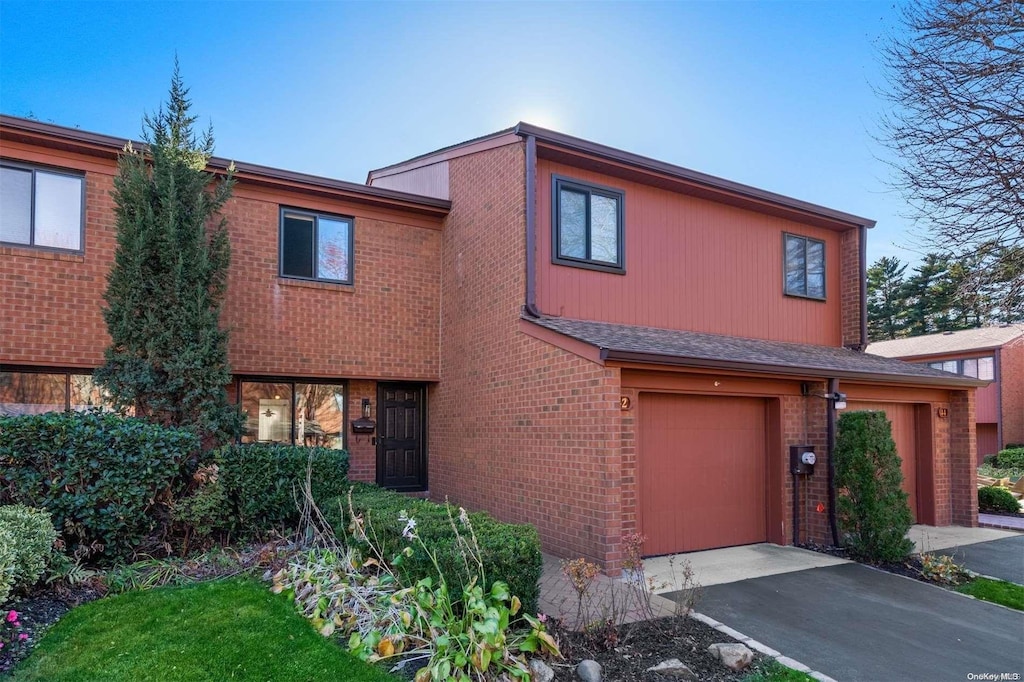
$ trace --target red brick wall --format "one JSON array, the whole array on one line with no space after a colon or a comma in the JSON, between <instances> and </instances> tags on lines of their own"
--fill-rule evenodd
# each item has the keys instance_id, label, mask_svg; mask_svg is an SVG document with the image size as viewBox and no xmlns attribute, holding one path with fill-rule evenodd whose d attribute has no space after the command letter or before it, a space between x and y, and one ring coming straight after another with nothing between
<instances>
[{"instance_id":1,"label":"red brick wall","mask_svg":"<svg viewBox=\"0 0 1024 682\"><path fill-rule=\"evenodd\" d=\"M793 512L793 494L794 478L790 472L789 449L791 445L814 445L817 458L813 475L797 477L796 482L799 493L799 537L801 542L812 542L820 544L832 544L827 512L817 512L817 505L822 503L827 511L829 503L827 487L828 473L827 431L826 413L828 402L817 396L781 396L782 411L783 456L782 460L784 488L782 517L787 532L785 536L787 544L792 542L794 525ZM811 392L821 394L827 389L826 384L811 383Z\"/></svg>"},{"instance_id":2,"label":"red brick wall","mask_svg":"<svg viewBox=\"0 0 1024 682\"><path fill-rule=\"evenodd\" d=\"M342 378L348 377L435 380L439 377L440 254L441 238L438 221L360 205L329 197L256 188L240 181L226 209L233 259L221 324L231 329L229 359L236 373ZM116 243L112 198L114 162L5 142L4 157L86 171L86 225L83 255L54 254L25 248L0 247L0 363L92 368L102 363L103 349L109 343L101 313L102 296ZM279 206L286 205L355 217L354 286L303 282L278 278Z\"/></svg>"},{"instance_id":3,"label":"red brick wall","mask_svg":"<svg viewBox=\"0 0 1024 682\"><path fill-rule=\"evenodd\" d=\"M866 275L860 271L860 258L859 253L860 231L855 229L844 232L841 237L840 256L841 264L841 298L842 340L843 346L852 346L861 344L861 317L862 313L860 297L861 279Z\"/></svg>"},{"instance_id":4,"label":"red brick wall","mask_svg":"<svg viewBox=\"0 0 1024 682\"><path fill-rule=\"evenodd\" d=\"M951 512L950 521L953 525L967 526L977 526L976 463L975 418L975 396L973 390L950 391L949 424L950 508Z\"/></svg>"},{"instance_id":5,"label":"red brick wall","mask_svg":"<svg viewBox=\"0 0 1024 682\"><path fill-rule=\"evenodd\" d=\"M524 147L516 144L451 160L450 171L453 209L445 224L443 257L441 382L430 390L430 486L432 498L488 511L504 521L532 522L541 533L544 550L564 556L580 556L609 565L617 561L620 532L620 433L618 421L618 373L519 332L525 285Z\"/></svg>"},{"instance_id":6,"label":"red brick wall","mask_svg":"<svg viewBox=\"0 0 1024 682\"><path fill-rule=\"evenodd\" d=\"M1024 335L1002 347L999 352L1001 395L1002 441L999 447L1005 447L1007 443L1024 443Z\"/></svg>"},{"instance_id":7,"label":"red brick wall","mask_svg":"<svg viewBox=\"0 0 1024 682\"><path fill-rule=\"evenodd\" d=\"M109 342L101 312L102 294L106 286L105 278L116 246L112 200L109 194L113 187L112 176L90 171L86 176L86 226L84 240L84 255L62 254L26 248L0 246L0 363L16 363L84 368L94 368L103 362L103 349ZM68 168L62 158L50 163Z\"/></svg>"}]
</instances>

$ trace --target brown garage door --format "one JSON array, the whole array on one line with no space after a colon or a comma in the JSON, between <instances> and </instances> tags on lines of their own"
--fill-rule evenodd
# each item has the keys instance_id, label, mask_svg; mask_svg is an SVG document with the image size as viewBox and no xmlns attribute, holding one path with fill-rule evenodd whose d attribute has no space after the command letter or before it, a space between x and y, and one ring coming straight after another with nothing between
<instances>
[{"instance_id":1,"label":"brown garage door","mask_svg":"<svg viewBox=\"0 0 1024 682\"><path fill-rule=\"evenodd\" d=\"M872 410L884 412L892 424L893 437L897 451L901 459L901 467L904 481L903 488L908 494L908 501L913 517L917 520L917 446L915 408L914 404L884 403L850 401L847 410Z\"/></svg>"},{"instance_id":2,"label":"brown garage door","mask_svg":"<svg viewBox=\"0 0 1024 682\"><path fill-rule=\"evenodd\" d=\"M644 555L656 555L761 542L766 540L765 462L766 458L765 403L763 399L648 394L641 394L639 409L639 525L645 537Z\"/></svg>"}]
</instances>

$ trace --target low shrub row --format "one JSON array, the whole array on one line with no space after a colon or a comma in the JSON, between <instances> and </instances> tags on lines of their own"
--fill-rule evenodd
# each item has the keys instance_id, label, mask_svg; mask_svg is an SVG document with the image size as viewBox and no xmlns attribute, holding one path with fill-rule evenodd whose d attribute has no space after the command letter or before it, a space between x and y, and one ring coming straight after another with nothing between
<instances>
[{"instance_id":1,"label":"low shrub row","mask_svg":"<svg viewBox=\"0 0 1024 682\"><path fill-rule=\"evenodd\" d=\"M1021 507L1010 491L1004 488L995 486L986 486L978 489L978 507L980 512L1020 513Z\"/></svg>"},{"instance_id":2,"label":"low shrub row","mask_svg":"<svg viewBox=\"0 0 1024 682\"><path fill-rule=\"evenodd\" d=\"M476 574L476 567L467 567L453 523L458 523L459 509L409 497L366 484L354 483L352 487L352 506L356 514L361 515L368 533L372 533L385 558L395 556L410 544L403 532L409 523L399 518L404 516L415 521L415 534L434 552L440 568L450 585L462 587ZM506 582L510 592L521 600L525 613L536 613L542 564L539 537L533 526L500 523L485 513L469 513L468 517L479 546L485 580L484 591L489 590L496 581ZM398 569L404 573L410 583L437 574L429 556L418 546L414 546L411 556L405 558ZM340 535L351 523L347 498L341 497L322 506L322 511Z\"/></svg>"},{"instance_id":3,"label":"low shrub row","mask_svg":"<svg viewBox=\"0 0 1024 682\"><path fill-rule=\"evenodd\" d=\"M151 538L187 547L189 540L221 533L248 538L293 528L298 520L301 492L309 467L313 498L322 501L346 491L348 460L346 451L263 444L226 446L200 460L198 438L189 431L162 427L143 420L95 411L0 417L0 504L21 504L48 511L69 555L96 565L132 558Z\"/></svg>"},{"instance_id":4,"label":"low shrub row","mask_svg":"<svg viewBox=\"0 0 1024 682\"><path fill-rule=\"evenodd\" d=\"M48 510L70 554L105 562L130 555L160 524L159 508L164 506L187 458L199 449L199 439L189 431L161 427L139 419L98 412L53 412L40 415L0 417L0 503L15 503Z\"/></svg>"},{"instance_id":5,"label":"low shrub row","mask_svg":"<svg viewBox=\"0 0 1024 682\"><path fill-rule=\"evenodd\" d=\"M994 458L994 463L998 468L1015 469L1024 469L1024 447L1016 447L1012 448L1008 448L1000 451Z\"/></svg>"}]
</instances>

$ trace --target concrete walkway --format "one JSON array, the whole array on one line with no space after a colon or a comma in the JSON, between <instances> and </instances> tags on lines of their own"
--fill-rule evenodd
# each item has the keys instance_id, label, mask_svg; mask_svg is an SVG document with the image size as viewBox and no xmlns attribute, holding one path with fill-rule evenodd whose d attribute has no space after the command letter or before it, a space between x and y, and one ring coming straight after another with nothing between
<instances>
[{"instance_id":1,"label":"concrete walkway","mask_svg":"<svg viewBox=\"0 0 1024 682\"><path fill-rule=\"evenodd\" d=\"M916 553L950 553L943 551L968 545L1019 536L1018 532L993 528L949 526L939 527L920 525L913 525L908 533L907 537L914 541Z\"/></svg>"}]
</instances>

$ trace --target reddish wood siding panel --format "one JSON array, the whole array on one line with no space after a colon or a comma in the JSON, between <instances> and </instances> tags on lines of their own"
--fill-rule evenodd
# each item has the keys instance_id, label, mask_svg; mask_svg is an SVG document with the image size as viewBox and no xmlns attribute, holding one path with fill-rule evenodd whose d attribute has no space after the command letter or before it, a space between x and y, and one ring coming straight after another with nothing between
<instances>
[{"instance_id":1,"label":"reddish wood siding panel","mask_svg":"<svg viewBox=\"0 0 1024 682\"><path fill-rule=\"evenodd\" d=\"M641 531L646 537L644 554L654 555L760 542L766 540L766 407L763 399L673 395L643 393L640 402L639 498Z\"/></svg>"},{"instance_id":2,"label":"reddish wood siding panel","mask_svg":"<svg viewBox=\"0 0 1024 682\"><path fill-rule=\"evenodd\" d=\"M998 425L993 423L980 423L976 425L977 451L977 458L979 465L985 456L995 454L1001 449L998 434Z\"/></svg>"},{"instance_id":3,"label":"reddish wood siding panel","mask_svg":"<svg viewBox=\"0 0 1024 682\"><path fill-rule=\"evenodd\" d=\"M917 491L917 477L918 442L915 405L898 403L881 403L849 402L848 411L861 410L883 411L892 424L892 433L901 462L901 468L903 476L903 488L908 494L908 502L915 520L918 516Z\"/></svg>"},{"instance_id":4,"label":"reddish wood siding panel","mask_svg":"<svg viewBox=\"0 0 1024 682\"><path fill-rule=\"evenodd\" d=\"M540 310L548 314L621 323L834 346L841 344L840 235L835 232L618 179L540 159L537 167L537 293ZM551 173L625 191L625 276L551 264ZM783 296L782 235L786 231L826 242L827 302Z\"/></svg>"},{"instance_id":5,"label":"reddish wood siding panel","mask_svg":"<svg viewBox=\"0 0 1024 682\"><path fill-rule=\"evenodd\" d=\"M993 381L990 385L976 389L976 396L977 405L976 419L978 423L995 423L999 421L999 403L1000 381Z\"/></svg>"}]
</instances>

